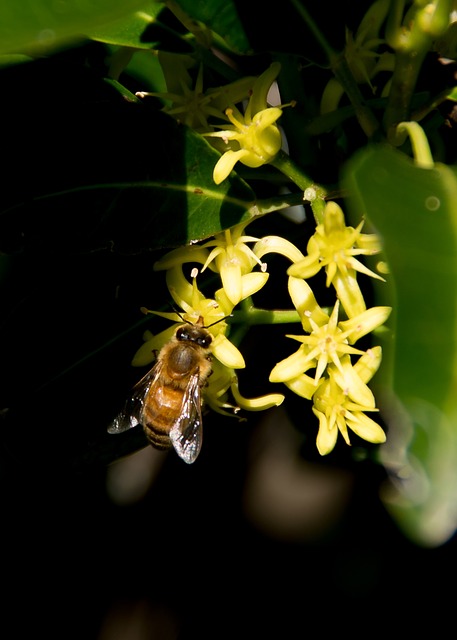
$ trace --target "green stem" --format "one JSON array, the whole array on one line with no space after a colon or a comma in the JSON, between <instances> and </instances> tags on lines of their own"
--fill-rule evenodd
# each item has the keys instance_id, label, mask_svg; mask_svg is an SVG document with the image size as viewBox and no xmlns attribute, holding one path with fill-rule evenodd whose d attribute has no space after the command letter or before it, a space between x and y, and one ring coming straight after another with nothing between
<instances>
[{"instance_id":1,"label":"green stem","mask_svg":"<svg viewBox=\"0 0 457 640\"><path fill-rule=\"evenodd\" d=\"M402 144L403 137L398 135L396 128L398 123L409 119L409 112L411 100L423 61L427 50L419 51L396 52L396 61L392 79L388 102L385 112L384 119L384 127L387 133L388 142L396 146Z\"/></svg>"},{"instance_id":2,"label":"green stem","mask_svg":"<svg viewBox=\"0 0 457 640\"><path fill-rule=\"evenodd\" d=\"M397 127L397 133L400 134L405 133L409 136L413 150L414 157L416 165L422 168L429 169L433 168L434 163L427 138L421 126L416 122L400 122Z\"/></svg>"},{"instance_id":3,"label":"green stem","mask_svg":"<svg viewBox=\"0 0 457 640\"><path fill-rule=\"evenodd\" d=\"M259 309L254 306L251 296L241 302L241 309L234 310L229 321L230 327L230 341L237 346L239 346L252 325L257 325L287 324L292 323L301 323L300 315L295 309L291 310L271 310Z\"/></svg>"},{"instance_id":4,"label":"green stem","mask_svg":"<svg viewBox=\"0 0 457 640\"><path fill-rule=\"evenodd\" d=\"M323 223L323 212L325 204L324 200L326 196L326 192L323 187L314 183L313 180L302 171L285 152L281 150L270 164L280 171L300 189L304 192L304 200L309 200L317 224Z\"/></svg>"},{"instance_id":5,"label":"green stem","mask_svg":"<svg viewBox=\"0 0 457 640\"><path fill-rule=\"evenodd\" d=\"M285 152L281 150L271 162L269 163L285 175L304 192L308 189L312 188L316 188L316 186L311 178L304 173Z\"/></svg>"},{"instance_id":6,"label":"green stem","mask_svg":"<svg viewBox=\"0 0 457 640\"><path fill-rule=\"evenodd\" d=\"M396 146L402 145L403 137L396 127L399 123L410 119L411 100L425 56L431 49L434 41L445 32L449 25L449 18L452 6L451 0L435 0L429 3L415 3L414 7L403 17L405 0L394 0L389 13L386 28L386 38L388 43L395 51L395 66L392 78L388 102L384 117L384 127L387 133L388 142Z\"/></svg>"},{"instance_id":7,"label":"green stem","mask_svg":"<svg viewBox=\"0 0 457 640\"><path fill-rule=\"evenodd\" d=\"M301 321L299 313L295 309L291 310L271 310L259 309L251 306L250 308L237 310L233 311L230 323L246 325L250 326L254 325L300 323Z\"/></svg>"}]
</instances>

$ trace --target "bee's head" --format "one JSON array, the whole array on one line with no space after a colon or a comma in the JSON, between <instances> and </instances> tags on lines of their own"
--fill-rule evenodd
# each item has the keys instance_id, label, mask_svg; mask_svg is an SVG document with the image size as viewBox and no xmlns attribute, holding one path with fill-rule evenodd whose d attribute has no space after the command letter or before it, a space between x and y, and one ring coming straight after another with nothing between
<instances>
[{"instance_id":1,"label":"bee's head","mask_svg":"<svg viewBox=\"0 0 457 640\"><path fill-rule=\"evenodd\" d=\"M225 320L230 316L223 317L208 325L204 326L204 318L200 316L195 324L185 320L180 316L185 323L176 330L176 338L180 341L187 341L192 342L206 349L211 345L213 337L207 329Z\"/></svg>"},{"instance_id":2,"label":"bee's head","mask_svg":"<svg viewBox=\"0 0 457 640\"><path fill-rule=\"evenodd\" d=\"M176 337L179 341L185 342L186 341L192 342L205 349L209 348L212 341L212 337L205 327L188 323L187 323L177 328Z\"/></svg>"}]
</instances>

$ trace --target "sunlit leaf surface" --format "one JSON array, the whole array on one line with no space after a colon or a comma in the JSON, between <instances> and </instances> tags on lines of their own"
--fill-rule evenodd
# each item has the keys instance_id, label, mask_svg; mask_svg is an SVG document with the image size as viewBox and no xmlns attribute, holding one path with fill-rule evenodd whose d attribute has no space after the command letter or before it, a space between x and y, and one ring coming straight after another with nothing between
<instances>
[{"instance_id":1,"label":"sunlit leaf surface","mask_svg":"<svg viewBox=\"0 0 457 640\"><path fill-rule=\"evenodd\" d=\"M67 2L59 3L52 0L35 0L31 3L12 0L3 0L0 4L0 53L15 53L32 52L36 54L44 53L64 45L84 38L89 29L124 17L145 6L144 0L92 0L88 2Z\"/></svg>"}]
</instances>

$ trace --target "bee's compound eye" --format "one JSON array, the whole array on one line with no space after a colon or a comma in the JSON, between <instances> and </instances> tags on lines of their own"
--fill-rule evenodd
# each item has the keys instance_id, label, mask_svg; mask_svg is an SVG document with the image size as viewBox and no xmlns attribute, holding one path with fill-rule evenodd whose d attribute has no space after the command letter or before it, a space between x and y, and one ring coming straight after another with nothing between
<instances>
[{"instance_id":1,"label":"bee's compound eye","mask_svg":"<svg viewBox=\"0 0 457 640\"><path fill-rule=\"evenodd\" d=\"M190 337L189 333L186 328L186 327L183 326L177 329L176 335L177 339L181 341L186 341L190 339Z\"/></svg>"},{"instance_id":2,"label":"bee's compound eye","mask_svg":"<svg viewBox=\"0 0 457 640\"><path fill-rule=\"evenodd\" d=\"M212 341L212 337L209 335L208 335L198 339L198 345L204 348L208 348Z\"/></svg>"}]
</instances>

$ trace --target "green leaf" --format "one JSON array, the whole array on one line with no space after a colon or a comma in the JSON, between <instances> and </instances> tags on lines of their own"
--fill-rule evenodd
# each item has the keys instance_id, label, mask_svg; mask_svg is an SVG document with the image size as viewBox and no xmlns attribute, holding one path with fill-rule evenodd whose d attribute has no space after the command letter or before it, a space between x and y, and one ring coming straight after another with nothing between
<instances>
[{"instance_id":1,"label":"green leaf","mask_svg":"<svg viewBox=\"0 0 457 640\"><path fill-rule=\"evenodd\" d=\"M42 195L23 205L14 206L0 214L0 234L3 251L11 242L10 238L31 237L43 249L59 246L66 251L75 243L74 249L92 249L110 244L119 249L131 251L179 246L208 237L262 212L255 204L255 194L247 184L235 174L218 186L212 181L212 172L220 154L202 137L163 113L154 111L142 144L149 148L156 146L167 150L147 156L148 168L151 178L76 186L61 192ZM132 104L132 119L145 114L143 105ZM65 212L65 224L62 224L62 212ZM141 158L139 150L136 155Z\"/></svg>"},{"instance_id":2,"label":"green leaf","mask_svg":"<svg viewBox=\"0 0 457 640\"><path fill-rule=\"evenodd\" d=\"M226 46L236 53L250 53L250 45L237 11L236 4L233 0L178 0L167 5L175 12L178 18L182 19L180 15L187 15L187 17L202 23L210 29L222 39ZM184 14L174 10L179 7Z\"/></svg>"},{"instance_id":3,"label":"green leaf","mask_svg":"<svg viewBox=\"0 0 457 640\"><path fill-rule=\"evenodd\" d=\"M187 42L183 36L161 22L158 18L164 8L163 3L149 2L148 6L144 6L141 11L137 11L106 24L99 24L86 30L86 35L92 39L109 44L147 50L153 49L181 53L189 53L194 51L193 47Z\"/></svg>"},{"instance_id":4,"label":"green leaf","mask_svg":"<svg viewBox=\"0 0 457 640\"><path fill-rule=\"evenodd\" d=\"M447 98L448 100L457 101L457 87L453 87L455 88L452 88L447 96Z\"/></svg>"},{"instance_id":5,"label":"green leaf","mask_svg":"<svg viewBox=\"0 0 457 640\"><path fill-rule=\"evenodd\" d=\"M379 404L388 428L388 442L380 447L380 458L390 475L391 482L383 497L390 511L407 534L418 543L433 546L443 543L453 534L457 526L457 195L457 179L447 166L437 165L432 169L420 169L402 153L385 148L368 147L348 163L345 172L345 181L350 193L350 207L354 216L363 213L374 226L382 238L391 274L388 280L394 308L392 319L393 343L385 352L388 363L391 358L391 379L387 379L389 366L385 370L385 377L378 382L381 400Z\"/></svg>"},{"instance_id":6,"label":"green leaf","mask_svg":"<svg viewBox=\"0 0 457 640\"><path fill-rule=\"evenodd\" d=\"M31 3L14 0L3 0L0 4L0 53L25 53L44 54L67 43L77 41L84 37L89 29L97 25L102 25L125 17L149 4L142 0L91 0L87 2L71 2L59 3L52 0L35 0Z\"/></svg>"}]
</instances>

